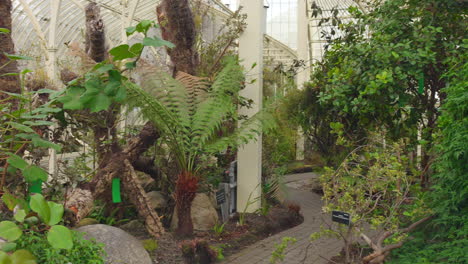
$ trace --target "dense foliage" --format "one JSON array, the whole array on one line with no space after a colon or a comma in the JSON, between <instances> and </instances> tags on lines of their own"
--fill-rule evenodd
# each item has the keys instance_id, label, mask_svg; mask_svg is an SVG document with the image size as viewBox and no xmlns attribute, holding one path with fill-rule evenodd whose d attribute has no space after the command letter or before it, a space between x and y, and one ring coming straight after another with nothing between
<instances>
[{"instance_id":1,"label":"dense foliage","mask_svg":"<svg viewBox=\"0 0 468 264\"><path fill-rule=\"evenodd\" d=\"M468 91L467 86L468 66L465 53L463 62L457 62L446 76L450 82L447 88L443 90L447 95L446 100L442 106L442 114L440 119L441 139L437 146L437 150L440 155L435 165L436 173L434 177L435 183L430 195L432 205L437 217L428 227L415 234L416 238L398 253L393 263L468 263L466 256L466 248L468 248L468 154Z\"/></svg>"},{"instance_id":2,"label":"dense foliage","mask_svg":"<svg viewBox=\"0 0 468 264\"><path fill-rule=\"evenodd\" d=\"M322 33L329 41L323 61L316 64L309 87L298 97L303 103L297 104L299 113L313 113L308 120L303 118L302 125L305 131L322 130L324 135L333 136L330 146L340 143L340 138L354 140L354 146L365 144L371 131L383 131L388 141L409 138L404 153L410 158L406 168L413 176L411 183L415 185L419 183L430 191L425 194L435 216L427 226L411 235L416 238L391 255L395 263L466 263L466 255L463 251L467 244L467 163L467 112L466 51L466 5L465 1L405 0L373 1L366 12L353 7L349 9L353 18L346 24L335 17L320 23L329 23L331 30ZM346 174L351 177L351 172L360 166L365 159L361 158L356 161ZM423 150L420 160L415 154L416 145L421 145ZM317 117L318 123L310 122L319 112L324 118ZM409 170L419 165L419 170ZM322 13L317 9L315 15Z\"/></svg>"},{"instance_id":3,"label":"dense foliage","mask_svg":"<svg viewBox=\"0 0 468 264\"><path fill-rule=\"evenodd\" d=\"M333 119L327 122L321 120L318 124L313 120L304 120L305 131L325 127L333 122L342 122L345 135L353 135L359 141L362 129L385 129L392 138L407 136L412 138L413 144L417 143L417 130L421 127L425 154L423 158L423 168L430 163L430 151L439 113L437 107L445 97L441 89L445 87L447 81L443 76L453 65L454 60L460 60L460 56L463 52L461 46L465 31L463 20L463 3L456 1L437 1L394 0L390 1L376 1L375 5L370 7L372 11L365 13L354 7L349 10L354 19L349 23L333 20L332 30L323 34L333 34L322 62L316 63L311 83L304 95L308 102L301 110L305 112L324 113L325 120Z\"/></svg>"}]
</instances>

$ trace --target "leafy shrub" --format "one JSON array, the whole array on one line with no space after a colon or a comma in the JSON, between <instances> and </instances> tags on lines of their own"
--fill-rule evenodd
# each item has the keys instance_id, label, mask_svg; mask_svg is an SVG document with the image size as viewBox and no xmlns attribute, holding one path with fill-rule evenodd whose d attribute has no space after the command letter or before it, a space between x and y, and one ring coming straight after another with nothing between
<instances>
[{"instance_id":1,"label":"leafy shrub","mask_svg":"<svg viewBox=\"0 0 468 264\"><path fill-rule=\"evenodd\" d=\"M4 221L0 222L0 241L7 240L2 245L0 252L0 263L11 263L22 263L35 264L36 260L40 263L55 263L59 264L66 263L103 263L103 251L102 246L82 238L81 234L70 230L66 227L58 224L62 221L64 210L63 205L48 201L47 202L41 194L36 194L32 195L29 205L23 200L12 195L7 192L2 197L3 202L11 209L18 208L14 216L14 221ZM8 252L13 252L9 257Z\"/></svg>"},{"instance_id":2,"label":"leafy shrub","mask_svg":"<svg viewBox=\"0 0 468 264\"><path fill-rule=\"evenodd\" d=\"M100 264L104 263L103 257L105 254L102 243L101 245L92 240L87 240L83 238L83 234L76 231L72 231L73 244L73 248L69 249L60 249L52 247L48 241L45 235L35 232L31 232L24 235L18 240L16 241L17 247L28 250L36 257L39 264L62 264L66 263L81 264Z\"/></svg>"}]
</instances>

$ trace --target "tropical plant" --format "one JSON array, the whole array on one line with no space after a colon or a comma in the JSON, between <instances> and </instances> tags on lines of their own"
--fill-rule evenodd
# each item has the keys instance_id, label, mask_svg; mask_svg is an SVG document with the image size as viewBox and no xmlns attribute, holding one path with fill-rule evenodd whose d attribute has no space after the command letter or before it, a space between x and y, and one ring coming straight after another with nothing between
<instances>
[{"instance_id":1,"label":"tropical plant","mask_svg":"<svg viewBox=\"0 0 468 264\"><path fill-rule=\"evenodd\" d=\"M180 235L190 235L193 231L193 224L190 216L191 204L194 198L200 181L203 176L198 174L205 165L199 161L203 155L212 155L224 150L229 147L236 147L253 139L262 131L262 127L271 125L267 118L268 114L266 111L260 112L247 120L243 120L239 128L230 133L221 129L222 124L229 119L236 119L238 93L242 87L243 77L242 69L234 58L228 58L223 69L216 77L211 85L204 79L179 72L176 80L163 72L156 72L152 69L143 71L141 89L137 84L127 83L128 103L130 107L135 107L158 128L171 152L176 158L180 171L177 177L175 193L176 207L179 221L177 231Z\"/></svg>"},{"instance_id":2,"label":"tropical plant","mask_svg":"<svg viewBox=\"0 0 468 264\"><path fill-rule=\"evenodd\" d=\"M430 173L429 168L432 158L431 148L437 128L437 120L440 113L437 108L446 97L442 90L448 83L444 75L453 65L453 57L458 61L463 53L462 41L466 34L466 23L459 23L465 20L465 4L461 1L408 0L393 0L389 1L373 1L366 13L353 6L349 10L353 19L348 23L333 20L331 33L336 34L330 38L329 47L323 59L314 70L312 80L319 93L319 102L331 106L333 110L353 117L358 120L358 127L373 130L385 129L392 138L410 137L413 145L423 142L422 168L422 183L427 186ZM422 129L422 141L417 143L417 130Z\"/></svg>"},{"instance_id":3,"label":"tropical plant","mask_svg":"<svg viewBox=\"0 0 468 264\"><path fill-rule=\"evenodd\" d=\"M225 231L225 225L226 223L219 224L221 223L217 222L216 222L212 229L213 229L214 232L217 237L220 237Z\"/></svg>"},{"instance_id":4,"label":"tropical plant","mask_svg":"<svg viewBox=\"0 0 468 264\"><path fill-rule=\"evenodd\" d=\"M102 245L98 244L94 241L85 240L79 232L70 230L64 226L58 224L61 222L64 211L64 207L60 204L45 200L41 194L35 194L31 196L29 203L22 199L14 196L7 191L2 197L3 201L9 209L15 208L14 221L4 221L0 222L0 263L4 264L23 263L31 264L36 263L51 263L58 264L71 262L72 263L92 263L99 264L103 263L103 259L104 253Z\"/></svg>"},{"instance_id":5,"label":"tropical plant","mask_svg":"<svg viewBox=\"0 0 468 264\"><path fill-rule=\"evenodd\" d=\"M358 260L351 253L351 247L356 241L356 236L362 237L372 249L373 253L366 256L361 260L365 263L382 263L391 250L401 247L406 238L408 233L431 217L431 212L424 203L417 185L413 185L414 177L408 160L404 154L404 142L382 144L381 136L374 135L367 144L359 147L349 154L336 170L328 168L320 178L323 188L324 212L329 213L336 211L346 212L350 214L351 222L350 226L340 225L336 228L330 225L321 232L313 234L311 238L315 239L323 235L329 235L342 238L345 246L345 263L351 263ZM372 228L384 230L375 240L370 239L364 229L369 223Z\"/></svg>"},{"instance_id":6,"label":"tropical plant","mask_svg":"<svg viewBox=\"0 0 468 264\"><path fill-rule=\"evenodd\" d=\"M440 126L441 132L436 147L437 152L440 156L435 163L434 185L428 197L429 204L436 215L429 225L412 234L415 239L407 243L399 250L393 253L390 263L408 264L413 263L467 263L466 252L468 245L468 181L467 177L468 169L468 115L467 107L468 103L467 77L468 73L467 52L465 52L460 62L457 57L452 57L455 66L445 76L449 81L448 87L443 90L447 97L441 108ZM468 45L466 38L461 48L467 49Z\"/></svg>"},{"instance_id":7,"label":"tropical plant","mask_svg":"<svg viewBox=\"0 0 468 264\"><path fill-rule=\"evenodd\" d=\"M278 262L276 261L283 261L285 257L285 256L284 252L288 245L292 245L296 243L297 241L297 239L292 237L283 237L282 240L282 242L278 244L275 244L275 249L272 253L272 255L270 258L269 262L273 264L276 263Z\"/></svg>"},{"instance_id":8,"label":"tropical plant","mask_svg":"<svg viewBox=\"0 0 468 264\"><path fill-rule=\"evenodd\" d=\"M33 194L28 206L17 210L14 216L16 223L12 221L4 221L0 222L0 238L2 238L9 242L3 248L7 247L11 250L16 249L16 244L13 242L19 239L24 233L35 232L45 233L51 246L58 249L71 249L73 246L72 234L69 229L62 225L58 225L62 220L64 209L63 205L48 201L47 202L41 194ZM24 203L8 194L4 194L2 198L9 208L13 208ZM33 211L31 214L29 210Z\"/></svg>"},{"instance_id":9,"label":"tropical plant","mask_svg":"<svg viewBox=\"0 0 468 264\"><path fill-rule=\"evenodd\" d=\"M42 104L38 104L35 99L37 96L42 95L54 96L55 91L47 89L42 89L35 91L29 91L25 89L24 84L25 74L32 72L26 68L20 73L10 72L1 74L0 78L16 78L20 80L17 84L19 92L12 92L7 90L0 90L0 167L0 195L6 183L8 175L12 176L16 174L17 170L20 170L29 186L46 181L48 176L47 172L38 166L26 161L23 157L23 153L30 146L38 148L52 148L58 151L62 148L46 139L47 134L46 127L55 124L49 120L52 115L60 111L60 109L55 108L48 103ZM31 60L31 58L26 56L5 53L0 56L7 58L6 64L0 66L3 73L5 69L13 70L7 65L16 65L18 60ZM4 29L0 28L0 35L8 35L9 31ZM6 86L11 85L7 80Z\"/></svg>"}]
</instances>

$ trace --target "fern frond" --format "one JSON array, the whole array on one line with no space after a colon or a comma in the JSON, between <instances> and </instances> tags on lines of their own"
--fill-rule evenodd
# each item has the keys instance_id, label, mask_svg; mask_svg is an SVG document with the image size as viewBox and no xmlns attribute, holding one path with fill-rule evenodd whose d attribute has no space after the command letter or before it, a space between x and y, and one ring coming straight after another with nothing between
<instances>
[{"instance_id":1,"label":"fern frond","mask_svg":"<svg viewBox=\"0 0 468 264\"><path fill-rule=\"evenodd\" d=\"M190 141L188 127L184 125L177 113L178 112L171 111L171 109L155 98L136 84L131 82L127 82L123 84L126 86L127 94L126 102L129 108L130 109L137 108L144 117L151 122L161 131L163 135L167 137L171 147L175 153L180 165L185 166L187 157L185 156L187 147Z\"/></svg>"},{"instance_id":2,"label":"fern frond","mask_svg":"<svg viewBox=\"0 0 468 264\"><path fill-rule=\"evenodd\" d=\"M176 116L180 124L181 125L188 128L190 125L190 108L188 103L189 99L185 86L180 82L165 72L154 67L145 67L140 71L141 79L141 88L150 95L154 97L157 101L163 105L172 113Z\"/></svg>"},{"instance_id":3,"label":"fern frond","mask_svg":"<svg viewBox=\"0 0 468 264\"><path fill-rule=\"evenodd\" d=\"M272 114L272 108L268 107L258 112L251 117L241 123L241 124L231 135L220 138L213 141L214 142L207 143L204 149L204 152L213 154L223 151L229 147L238 147L244 145L253 140L255 140L265 131L272 129L277 126L274 116Z\"/></svg>"},{"instance_id":4,"label":"fern frond","mask_svg":"<svg viewBox=\"0 0 468 264\"><path fill-rule=\"evenodd\" d=\"M234 61L229 61L224 68L217 76L206 99L198 105L192 121L192 145L198 148L201 148L212 138L229 115L233 115L237 110L236 106L233 102L233 95L237 94L241 87L243 79L243 73L241 67Z\"/></svg>"},{"instance_id":5,"label":"fern frond","mask_svg":"<svg viewBox=\"0 0 468 264\"><path fill-rule=\"evenodd\" d=\"M184 72L179 71L176 75L176 79L182 84L183 84L186 89L187 95L188 105L191 116L194 114L197 106L198 105L207 98L207 94L211 84L210 84L208 79L206 78L194 76Z\"/></svg>"}]
</instances>

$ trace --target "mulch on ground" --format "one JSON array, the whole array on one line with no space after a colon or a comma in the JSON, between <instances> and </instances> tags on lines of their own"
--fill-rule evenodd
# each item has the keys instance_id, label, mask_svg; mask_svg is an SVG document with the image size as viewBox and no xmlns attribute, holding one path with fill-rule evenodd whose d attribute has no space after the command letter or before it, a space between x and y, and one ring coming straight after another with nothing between
<instances>
[{"instance_id":1,"label":"mulch on ground","mask_svg":"<svg viewBox=\"0 0 468 264\"><path fill-rule=\"evenodd\" d=\"M150 252L150 254L156 264L180 264L184 263L191 264L207 264L211 263L220 257L226 257L239 251L258 241L262 240L270 236L297 225L303 222L303 217L300 213L300 207L294 204L287 205L277 205L269 209L267 214L263 215L254 213L245 213L245 225L239 225L239 213L226 222L222 234L217 234L213 231L201 232L196 232L193 238L189 239L180 239L175 237L172 233L168 232L157 240L158 248ZM142 228L140 231L130 232L141 240L152 239L148 234L142 233ZM187 248L189 253L184 257L182 247L187 254Z\"/></svg>"}]
</instances>

